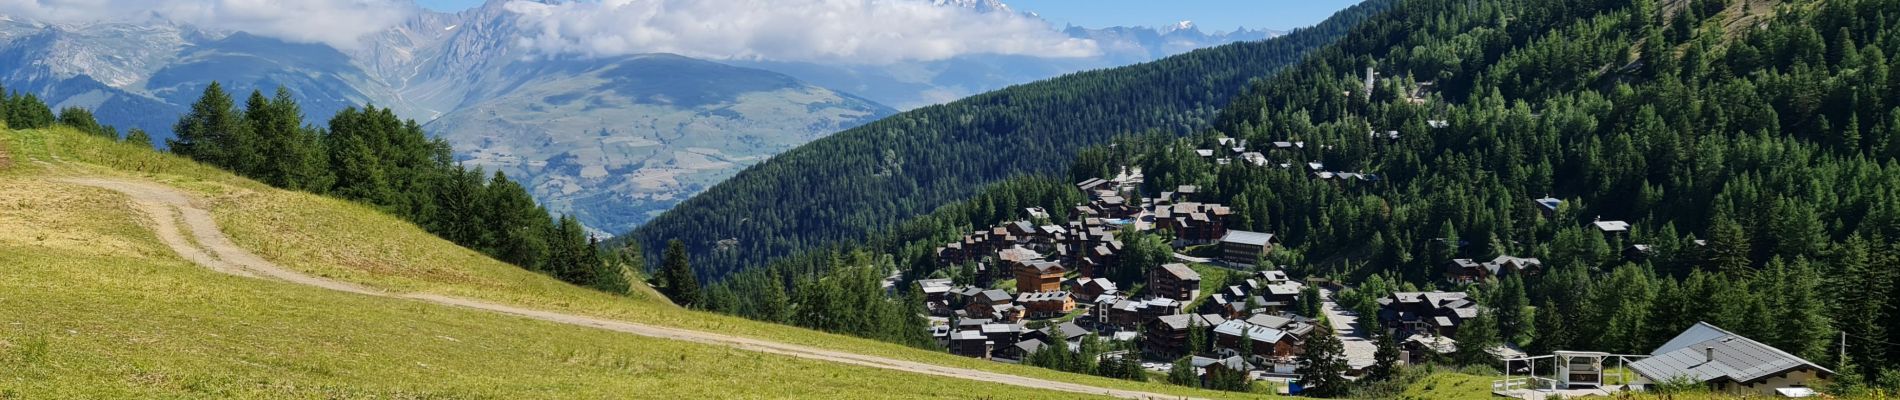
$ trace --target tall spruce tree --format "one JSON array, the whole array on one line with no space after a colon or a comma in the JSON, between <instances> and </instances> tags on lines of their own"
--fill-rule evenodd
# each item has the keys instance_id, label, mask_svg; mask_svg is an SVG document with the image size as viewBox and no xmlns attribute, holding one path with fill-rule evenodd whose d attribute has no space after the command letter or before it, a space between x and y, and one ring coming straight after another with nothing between
<instances>
[{"instance_id":1,"label":"tall spruce tree","mask_svg":"<svg viewBox=\"0 0 1900 400\"><path fill-rule=\"evenodd\" d=\"M303 124L301 109L288 89L280 86L272 98L266 99L261 92L254 91L246 102L245 120L254 133L262 159L257 161L256 175L259 179L276 186L321 193L330 186L328 163L324 156L320 135Z\"/></svg>"},{"instance_id":2,"label":"tall spruce tree","mask_svg":"<svg viewBox=\"0 0 1900 400\"><path fill-rule=\"evenodd\" d=\"M690 265L684 243L678 240L670 240L664 256L662 273L665 277L665 283L668 297L677 304L690 307L695 306L699 303L699 295L700 287L695 274Z\"/></svg>"},{"instance_id":3,"label":"tall spruce tree","mask_svg":"<svg viewBox=\"0 0 1900 400\"><path fill-rule=\"evenodd\" d=\"M1487 310L1481 310L1475 318L1465 321L1460 325L1453 338L1456 343L1456 350L1453 357L1456 362L1465 365L1492 365L1496 359L1488 352L1500 344L1494 312Z\"/></svg>"},{"instance_id":4,"label":"tall spruce tree","mask_svg":"<svg viewBox=\"0 0 1900 400\"><path fill-rule=\"evenodd\" d=\"M1334 335L1327 322L1323 318L1319 324L1320 328L1314 330L1310 335L1303 352L1298 357L1298 365L1296 372L1300 374L1302 383L1311 393L1323 397L1331 397L1344 395L1350 392L1351 381L1347 380L1344 375L1349 368L1344 358L1343 343Z\"/></svg>"},{"instance_id":5,"label":"tall spruce tree","mask_svg":"<svg viewBox=\"0 0 1900 400\"><path fill-rule=\"evenodd\" d=\"M190 109L174 126L175 138L167 140L167 145L173 152L208 164L235 171L242 171L235 162L235 153L250 150L244 139L249 136L240 112L229 95L224 91L220 83L213 81L205 89L199 100L192 105Z\"/></svg>"},{"instance_id":6,"label":"tall spruce tree","mask_svg":"<svg viewBox=\"0 0 1900 400\"><path fill-rule=\"evenodd\" d=\"M1496 312L1501 337L1506 343L1519 344L1528 343L1531 338L1530 333L1533 329L1532 322L1526 318L1525 309L1529 304L1522 276L1516 273L1509 273L1499 283L1499 289L1493 293L1494 298L1491 302Z\"/></svg>"},{"instance_id":7,"label":"tall spruce tree","mask_svg":"<svg viewBox=\"0 0 1900 400\"><path fill-rule=\"evenodd\" d=\"M1740 224L1725 216L1718 216L1711 224L1707 251L1709 255L1707 262L1714 270L1732 275L1741 275L1753 270L1750 258L1752 251L1749 235Z\"/></svg>"}]
</instances>

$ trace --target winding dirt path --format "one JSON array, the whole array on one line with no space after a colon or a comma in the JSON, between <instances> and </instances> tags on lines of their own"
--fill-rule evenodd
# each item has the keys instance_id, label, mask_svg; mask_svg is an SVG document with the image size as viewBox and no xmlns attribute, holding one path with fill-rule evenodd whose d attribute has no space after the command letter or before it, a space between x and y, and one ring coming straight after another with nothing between
<instances>
[{"instance_id":1,"label":"winding dirt path","mask_svg":"<svg viewBox=\"0 0 1900 400\"><path fill-rule=\"evenodd\" d=\"M112 190L129 196L136 207L151 218L151 226L162 242L188 260L216 271L241 276L271 279L364 295L414 300L510 315L558 323L602 329L657 338L687 341L831 362L1042 389L1133 399L1170 399L1181 397L1024 377L980 370L948 367L924 363L836 351L729 335L657 326L518 307L478 300L429 294L392 293L355 284L311 276L279 266L236 245L219 229L210 213L185 193L160 184L101 178L72 178L63 182Z\"/></svg>"}]
</instances>

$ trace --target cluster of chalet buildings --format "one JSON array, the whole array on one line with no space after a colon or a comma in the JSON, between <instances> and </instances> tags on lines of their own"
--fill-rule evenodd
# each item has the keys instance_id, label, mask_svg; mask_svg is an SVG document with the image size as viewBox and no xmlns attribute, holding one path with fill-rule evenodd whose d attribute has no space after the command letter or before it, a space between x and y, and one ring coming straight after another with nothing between
<instances>
[{"instance_id":1,"label":"cluster of chalet buildings","mask_svg":"<svg viewBox=\"0 0 1900 400\"><path fill-rule=\"evenodd\" d=\"M1377 300L1380 305L1379 317L1389 336L1399 342L1406 363L1418 363L1428 359L1433 354L1450 354L1456 350L1456 341L1452 339L1463 324L1478 317L1480 306L1466 292L1398 292ZM1520 356L1521 352L1511 348L1488 349L1493 353L1505 358Z\"/></svg>"},{"instance_id":2,"label":"cluster of chalet buildings","mask_svg":"<svg viewBox=\"0 0 1900 400\"><path fill-rule=\"evenodd\" d=\"M1292 162L1274 162L1268 157L1268 153L1275 153L1288 158L1307 148L1308 143L1300 141L1275 141L1267 144L1259 151L1252 150L1248 140L1222 137L1217 139L1217 149L1195 149L1197 155L1218 165L1228 165L1237 162L1256 167L1275 167L1283 169L1291 169L1297 166ZM1329 170L1322 161L1305 162L1303 166L1314 179L1345 181L1377 181L1381 179L1377 174ZM1372 131L1372 138L1393 141L1398 140L1400 134L1396 131ZM1444 127L1437 124L1433 124L1434 129ZM1322 145L1321 147L1331 149L1330 145Z\"/></svg>"},{"instance_id":3,"label":"cluster of chalet buildings","mask_svg":"<svg viewBox=\"0 0 1900 400\"><path fill-rule=\"evenodd\" d=\"M1068 222L1050 221L1050 212L1037 208L1024 209L1028 218L978 230L936 249L937 260L945 266L974 264L977 275L972 286L957 286L947 279L919 280L930 312L951 322L932 331L952 353L984 359L1017 360L1047 345L1077 346L1088 333L1110 340L1137 341L1145 357L1169 361L1189 354L1190 330L1201 329L1220 358L1195 357L1196 367L1290 373L1307 338L1316 331L1314 319L1288 313L1304 285L1278 270L1259 272L1213 293L1202 293L1203 276L1182 262L1151 266L1141 282L1114 282L1103 275L1124 246L1115 236L1126 230L1169 232L1176 247L1218 244L1222 260L1231 265L1252 265L1270 252L1276 243L1272 234L1227 229L1226 221L1234 211L1224 205L1197 201L1198 187L1182 186L1152 198L1139 195L1142 173L1125 169L1115 177L1082 181L1076 186L1089 195L1086 203L1075 206ZM1045 328L1029 330L1030 322L1044 319ZM1014 279L1014 284L991 290L1002 279ZM1137 283L1142 288L1138 294L1124 291Z\"/></svg>"}]
</instances>

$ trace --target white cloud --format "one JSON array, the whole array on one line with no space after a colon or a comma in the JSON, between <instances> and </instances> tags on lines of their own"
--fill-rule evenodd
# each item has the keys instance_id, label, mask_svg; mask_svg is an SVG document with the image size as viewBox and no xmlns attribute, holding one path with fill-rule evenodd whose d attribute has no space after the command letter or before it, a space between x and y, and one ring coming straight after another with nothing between
<instances>
[{"instance_id":1,"label":"white cloud","mask_svg":"<svg viewBox=\"0 0 1900 400\"><path fill-rule=\"evenodd\" d=\"M113 21L142 21L160 19L204 28L240 31L296 42L322 43L341 48L354 48L362 37L401 23L416 12L416 6L407 0L0 0L0 13L40 20L67 23L83 23Z\"/></svg>"},{"instance_id":2,"label":"white cloud","mask_svg":"<svg viewBox=\"0 0 1900 400\"><path fill-rule=\"evenodd\" d=\"M936 60L969 54L1031 55L1045 57L1088 57L1099 52L1092 40L1070 38L1040 19L1007 12L981 12L961 7L939 6L920 0L603 0L596 2L570 2L554 4L515 0L505 7L521 15L524 25L519 44L543 54L619 55L662 52L701 58L831 62L877 64L901 61Z\"/></svg>"}]
</instances>

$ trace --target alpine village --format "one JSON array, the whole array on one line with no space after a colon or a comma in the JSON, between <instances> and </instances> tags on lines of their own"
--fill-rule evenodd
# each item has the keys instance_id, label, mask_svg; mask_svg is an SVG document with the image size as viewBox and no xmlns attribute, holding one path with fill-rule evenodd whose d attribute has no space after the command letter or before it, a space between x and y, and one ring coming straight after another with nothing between
<instances>
[{"instance_id":1,"label":"alpine village","mask_svg":"<svg viewBox=\"0 0 1900 400\"><path fill-rule=\"evenodd\" d=\"M513 54L628 12L761 18L772 7L895 7L873 15L904 20L912 8L1000 24L1045 17L993 1L707 1L539 2L498 0L459 12L427 11L369 34L370 47L334 46L317 37L277 41L286 30L191 21L146 4L171 23L65 22L29 3L0 12L0 225L0 398L1095 398L1612 399L1893 398L1900 395L1900 75L1900 0L1341 0L1305 26L1132 61L1062 70L898 110L890 93L858 98L826 79L897 79L864 65L817 74L832 65L762 50L724 58L661 46L656 50L762 70L666 69L643 57ZM536 121L639 114L637 125L753 129L785 115L738 122L747 109L806 113L863 102L862 121L839 124L752 157L723 146L761 145L759 133L710 140L622 127L588 128L577 149L544 159L521 143L577 140L534 133ZM498 129L464 141L449 118L491 119ZM1072 27L1035 32L1106 45L1115 35ZM477 50L478 36L508 50L478 62L435 65ZM621 146L671 146L642 162L611 161ZM465 110L430 114L426 97L454 90ZM430 80L434 75L525 74L513 82ZM191 42L169 50L140 44L156 31ZM525 90L532 105L475 99L505 90ZM214 65L188 74L128 59ZM729 95L719 92L763 82L797 86ZM729 123L651 113L668 106ZM158 71L120 81L103 74L143 69ZM824 95L842 102L772 104ZM973 69L976 57L933 62Z\"/></svg>"}]
</instances>

